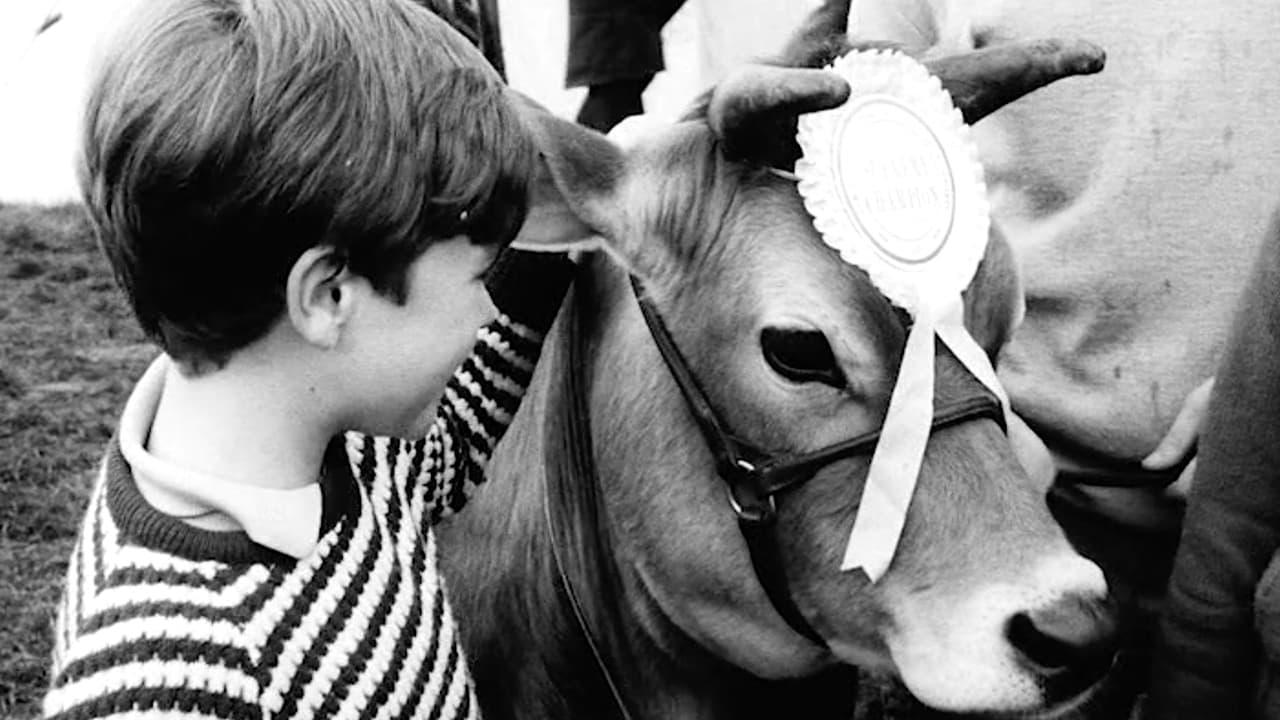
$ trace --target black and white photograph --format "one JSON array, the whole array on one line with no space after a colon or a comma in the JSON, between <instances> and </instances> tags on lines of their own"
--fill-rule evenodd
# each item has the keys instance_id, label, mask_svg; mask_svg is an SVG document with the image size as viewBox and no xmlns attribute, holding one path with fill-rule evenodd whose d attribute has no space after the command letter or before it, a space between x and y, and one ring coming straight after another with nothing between
<instances>
[{"instance_id":1,"label":"black and white photograph","mask_svg":"<svg viewBox=\"0 0 1280 720\"><path fill-rule=\"evenodd\" d=\"M1280 720L1280 3L1264 0L12 0L0 6L0 720Z\"/></svg>"}]
</instances>

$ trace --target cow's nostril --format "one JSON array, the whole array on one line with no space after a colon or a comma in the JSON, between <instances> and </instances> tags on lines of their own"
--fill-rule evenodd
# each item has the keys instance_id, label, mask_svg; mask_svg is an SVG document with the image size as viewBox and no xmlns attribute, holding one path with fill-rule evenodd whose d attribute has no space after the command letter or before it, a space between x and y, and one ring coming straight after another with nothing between
<instances>
[{"instance_id":1,"label":"cow's nostril","mask_svg":"<svg viewBox=\"0 0 1280 720\"><path fill-rule=\"evenodd\" d=\"M1099 679L1111 665L1117 648L1116 612L1110 600L1087 599L1079 597L1065 597L1053 603L1028 612L1016 614L1008 621L1006 636L1028 664L1044 677L1047 688L1052 696L1067 697L1085 689Z\"/></svg>"}]
</instances>

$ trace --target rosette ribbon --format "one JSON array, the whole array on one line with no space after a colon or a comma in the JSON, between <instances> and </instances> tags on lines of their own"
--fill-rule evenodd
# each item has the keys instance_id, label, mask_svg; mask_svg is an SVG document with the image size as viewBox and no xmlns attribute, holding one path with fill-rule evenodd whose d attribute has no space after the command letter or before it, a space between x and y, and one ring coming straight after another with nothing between
<instances>
[{"instance_id":1,"label":"rosette ribbon","mask_svg":"<svg viewBox=\"0 0 1280 720\"><path fill-rule=\"evenodd\" d=\"M883 295L913 317L879 440L875 448L841 570L862 569L873 583L887 572L900 541L932 428L936 340L941 340L970 372L998 397L1008 420L1009 402L986 355L965 329L963 295L984 255L990 227L983 172L967 127L938 80L916 61L893 51L852 51L829 67L850 83L850 99L841 107L800 116L797 138L803 153L796 166L798 189L822 239L847 262L864 270Z\"/></svg>"}]
</instances>

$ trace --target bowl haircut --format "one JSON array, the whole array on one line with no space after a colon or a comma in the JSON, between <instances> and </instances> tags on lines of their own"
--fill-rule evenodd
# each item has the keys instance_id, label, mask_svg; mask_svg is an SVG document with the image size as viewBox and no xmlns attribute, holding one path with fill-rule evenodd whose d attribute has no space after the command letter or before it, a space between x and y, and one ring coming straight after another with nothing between
<instances>
[{"instance_id":1,"label":"bowl haircut","mask_svg":"<svg viewBox=\"0 0 1280 720\"><path fill-rule=\"evenodd\" d=\"M79 169L81 191L110 264L145 332L189 372L223 366L234 352L264 335L283 316L286 277L299 256L311 247L330 246L341 263L398 303L406 300L406 269L436 240L463 234L476 244L506 245L524 221L534 150L496 73L464 38L432 13L406 0L144 0L105 44L88 95Z\"/></svg>"}]
</instances>

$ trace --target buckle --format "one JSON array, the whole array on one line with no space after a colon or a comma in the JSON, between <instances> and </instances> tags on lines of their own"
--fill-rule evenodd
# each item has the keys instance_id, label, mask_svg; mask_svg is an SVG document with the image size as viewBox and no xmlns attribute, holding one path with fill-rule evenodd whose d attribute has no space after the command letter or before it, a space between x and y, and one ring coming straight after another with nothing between
<instances>
[{"instance_id":1,"label":"buckle","mask_svg":"<svg viewBox=\"0 0 1280 720\"><path fill-rule=\"evenodd\" d=\"M732 467L733 471L731 476L724 476L729 502L740 522L759 524L771 523L776 518L776 504L773 495L766 495L762 498L757 491L757 484L753 481L757 476L757 467L752 463L743 459L734 459ZM744 489L749 493L750 497L740 498L737 492Z\"/></svg>"}]
</instances>

